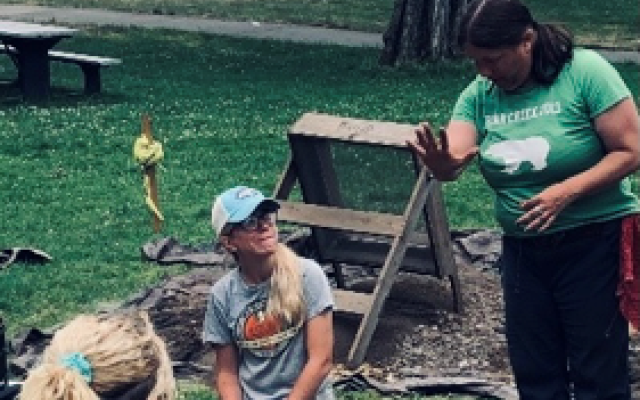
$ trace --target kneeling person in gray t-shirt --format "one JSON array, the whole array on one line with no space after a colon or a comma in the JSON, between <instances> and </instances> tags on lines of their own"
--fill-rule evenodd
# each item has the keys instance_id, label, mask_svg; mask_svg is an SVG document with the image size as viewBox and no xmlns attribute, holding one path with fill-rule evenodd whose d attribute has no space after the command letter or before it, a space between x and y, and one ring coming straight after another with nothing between
<instances>
[{"instance_id":1,"label":"kneeling person in gray t-shirt","mask_svg":"<svg viewBox=\"0 0 640 400\"><path fill-rule=\"evenodd\" d=\"M299 257L288 247L278 242L276 215L279 205L275 200L266 198L257 190L241 186L229 189L216 198L212 212L212 224L222 245L234 256L237 267L213 285L206 310L203 337L205 342L213 344L216 356L215 385L221 399L335 399L328 377L332 365L333 343L332 311L334 304L328 280L320 266L314 261Z\"/></svg>"}]
</instances>

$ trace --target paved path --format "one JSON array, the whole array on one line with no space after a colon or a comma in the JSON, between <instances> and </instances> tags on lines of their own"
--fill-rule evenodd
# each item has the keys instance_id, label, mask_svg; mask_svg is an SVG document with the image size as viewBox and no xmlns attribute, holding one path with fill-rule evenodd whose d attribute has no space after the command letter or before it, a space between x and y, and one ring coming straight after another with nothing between
<instances>
[{"instance_id":1,"label":"paved path","mask_svg":"<svg viewBox=\"0 0 640 400\"><path fill-rule=\"evenodd\" d=\"M13 5L0 5L0 18L24 21L34 21L44 23L53 21L60 24L91 24L117 26L135 26L151 28L161 28L218 34L241 37L272 39L366 47L382 47L382 35L378 34L314 27L253 22L235 22L201 18L160 15L134 14L94 9L79 9L71 8L59 9L46 7Z\"/></svg>"},{"instance_id":2,"label":"paved path","mask_svg":"<svg viewBox=\"0 0 640 400\"><path fill-rule=\"evenodd\" d=\"M58 24L83 25L90 24L112 26L136 26L150 28L163 28L225 35L239 37L295 41L313 43L333 44L358 47L382 47L382 38L381 34L305 26L251 22L235 22L201 18L160 15L135 14L95 9L58 8L18 5L0 5L0 18L21 21L32 21L44 23L51 22ZM640 51L625 51L599 50L609 61L620 62L634 62L640 64Z\"/></svg>"}]
</instances>

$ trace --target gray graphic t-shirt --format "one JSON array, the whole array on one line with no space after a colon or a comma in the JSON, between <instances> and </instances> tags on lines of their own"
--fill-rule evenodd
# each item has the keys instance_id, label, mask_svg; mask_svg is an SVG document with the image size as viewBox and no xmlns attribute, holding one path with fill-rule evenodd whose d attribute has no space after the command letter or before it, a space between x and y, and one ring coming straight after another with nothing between
<instances>
[{"instance_id":1,"label":"gray graphic t-shirt","mask_svg":"<svg viewBox=\"0 0 640 400\"><path fill-rule=\"evenodd\" d=\"M282 320L264 315L270 286L269 281L254 285L247 284L236 268L217 282L212 288L205 316L203 338L205 342L217 344L228 344L233 343L239 348L239 376L244 399L282 399L286 398L308 359L304 342L303 326L287 326ZM327 310L333 309L334 303L328 280L322 268L315 262L309 259L299 258L303 282L303 294L306 305L306 316L308 320ZM316 399L333 399L333 392L328 378L320 387Z\"/></svg>"}]
</instances>

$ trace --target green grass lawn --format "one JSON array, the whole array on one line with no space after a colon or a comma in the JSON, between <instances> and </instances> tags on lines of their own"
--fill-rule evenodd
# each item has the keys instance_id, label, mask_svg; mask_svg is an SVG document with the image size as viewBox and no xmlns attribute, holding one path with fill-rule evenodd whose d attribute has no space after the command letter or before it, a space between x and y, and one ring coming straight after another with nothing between
<instances>
[{"instance_id":1,"label":"green grass lawn","mask_svg":"<svg viewBox=\"0 0 640 400\"><path fill-rule=\"evenodd\" d=\"M241 182L271 192L288 156L287 129L304 112L313 110L352 117L416 123L424 118L440 123L445 121L456 93L473 74L468 65L444 64L396 71L376 66L376 52L372 50L253 41L165 31L87 29L84 34L62 44L75 51L123 57L124 65L104 71L104 94L89 99L75 94L82 86L81 72L73 65L53 65L53 84L58 87L48 108L22 104L15 88L3 84L0 106L0 191L4 200L0 203L0 246L34 246L50 253L56 259L45 267L19 266L0 272L0 308L8 319L9 333L30 325L47 325L92 307L99 301L119 299L159 279L163 274L177 272L141 262L139 247L151 238L149 217L143 205L141 175L131 156L133 141L140 131L140 114L147 112L153 116L155 136L164 143L166 158L161 176L161 204L167 220L164 232L190 242L211 241L209 222L211 198L223 189ZM473 204L457 199L451 215L454 225L485 225L491 222L491 215L469 216ZM6 81L13 79L15 72L6 58L0 66ZM472 177L460 185L475 185Z\"/></svg>"},{"instance_id":2,"label":"green grass lawn","mask_svg":"<svg viewBox=\"0 0 640 400\"><path fill-rule=\"evenodd\" d=\"M394 0L187 0L55 0L2 0L0 3L33 4L90 8L90 7L148 13L176 15L190 15L232 20L278 22L313 25L378 32L383 32L387 25L393 8ZM555 0L525 0L538 20L561 22L574 31L580 43L592 45L601 45L639 49L640 8L636 0L614 0L605 2L596 0L568 0L560 2Z\"/></svg>"},{"instance_id":3,"label":"green grass lawn","mask_svg":"<svg viewBox=\"0 0 640 400\"><path fill-rule=\"evenodd\" d=\"M139 247L153 237L144 203L140 172L132 157L132 143L140 131L140 114L149 112L154 120L154 134L164 144L166 156L160 176L161 205L167 220L162 235L175 235L185 242L200 243L211 241L210 206L214 194L240 182L271 192L288 156L287 128L307 110L351 117L413 123L428 119L437 125L445 122L457 94L474 74L469 64L447 63L395 70L377 66L375 50L245 40L167 31L86 29L83 34L63 44L71 50L122 57L124 64L104 72L104 94L89 98L79 95L82 77L76 66L53 64L54 92L49 107L23 105L16 89L7 83L16 76L12 63L3 58L0 66L5 83L0 86L0 194L0 247L33 246L51 254L55 261L44 266L19 265L0 272L0 307L7 320L10 334L31 325L46 326L94 306L99 302L120 299L168 274L179 272L179 267L167 268L141 262ZM473 167L460 181L445 186L449 218L453 227L493 226L490 194ZM376 158L359 184L369 178L382 185L399 183L403 179L384 155ZM374 190L353 200L358 204L399 202L392 192L385 198ZM634 92L638 93L637 65L618 67Z\"/></svg>"},{"instance_id":4,"label":"green grass lawn","mask_svg":"<svg viewBox=\"0 0 640 400\"><path fill-rule=\"evenodd\" d=\"M448 63L391 69L378 66L376 50L235 39L171 31L85 28L81 34L60 44L62 49L123 58L123 65L104 71L104 93L93 97L81 96L82 76L77 66L54 64L52 73L54 88L52 100L46 107L24 104L12 82L16 70L6 57L0 61L0 248L23 246L39 248L53 256L53 262L43 265L16 264L0 272L0 308L10 336L30 326L48 327L81 312L94 310L101 303L119 301L169 275L184 271L184 266L163 267L141 261L140 246L154 237L144 203L140 172L132 157L133 140L140 134L140 114L151 113L155 135L164 145L166 157L160 175L160 198L166 222L162 235L174 235L184 242L203 243L211 240L210 207L213 196L229 186L244 183L271 192L288 156L287 128L307 110L359 118L413 123L428 119L438 126L447 120L453 101L474 73L469 63ZM459 182L446 185L447 209L453 227L493 226L490 195L474 168ZM370 173L364 177L377 185L393 185L398 179L385 156L371 157ZM637 66L625 65L619 69L638 98ZM391 192L387 198L355 197L356 203L394 203L399 200ZM210 399L210 395L196 389L191 399Z\"/></svg>"},{"instance_id":5,"label":"green grass lawn","mask_svg":"<svg viewBox=\"0 0 640 400\"><path fill-rule=\"evenodd\" d=\"M119 299L177 269L163 268L140 262L139 246L151 238L149 217L142 201L141 175L131 156L133 141L140 131L140 114L149 112L154 120L154 133L165 146L166 158L160 177L161 206L167 219L163 233L194 243L210 241L209 210L212 197L223 189L241 182L271 192L288 155L287 128L304 113L311 110L352 117L414 123L427 119L438 125L446 121L456 95L474 73L468 64L445 63L395 70L377 66L375 50L234 39L168 31L85 29L84 34L63 44L71 50L122 57L124 64L104 72L104 94L88 98L78 94L81 88L81 74L75 66L54 64L53 73L55 89L49 107L23 105L16 89L7 84L16 74L8 59L2 59L0 79L6 80L0 87L0 194L0 247L34 246L50 253L55 261L43 267L21 265L0 272L0 309L8 320L9 332L32 325L47 325L94 306L96 302ZM490 195L473 166L461 181L446 185L448 214L453 227L493 226ZM400 181L383 155L379 164L369 168L377 183ZM618 67L634 92L638 93L637 65ZM394 202L392 193L386 199L360 198L356 203Z\"/></svg>"}]
</instances>

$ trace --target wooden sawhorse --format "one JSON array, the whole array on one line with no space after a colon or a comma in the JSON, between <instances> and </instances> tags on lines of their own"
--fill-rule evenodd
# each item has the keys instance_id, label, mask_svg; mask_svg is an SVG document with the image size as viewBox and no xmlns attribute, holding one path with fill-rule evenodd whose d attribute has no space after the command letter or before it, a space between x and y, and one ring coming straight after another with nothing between
<instances>
[{"instance_id":1,"label":"wooden sawhorse","mask_svg":"<svg viewBox=\"0 0 640 400\"><path fill-rule=\"evenodd\" d=\"M461 310L459 279L453 256L448 225L439 182L432 178L426 169L418 167L414 159L413 163L417 177L403 215L349 209L344 207L331 150L332 143L339 142L371 146L391 147L405 151L413 159L406 142L414 138L415 126L385 122L353 119L307 112L292 126L288 134L291 156L275 189L274 197L280 201L279 220L311 227L313 247L320 263L331 263L334 267L338 289L334 290L337 311L364 315L347 358L347 366L354 367L362 363L382 309L399 269L429 275L440 278L448 277L451 283L454 308L457 312ZM382 266L372 295L346 290L340 270L340 263ZM303 203L287 200L297 182L302 193ZM376 240L367 240L357 234L364 234L389 237L391 241L386 243ZM422 214L425 219L426 234L415 230ZM374 183L380 176L366 174Z\"/></svg>"}]
</instances>

